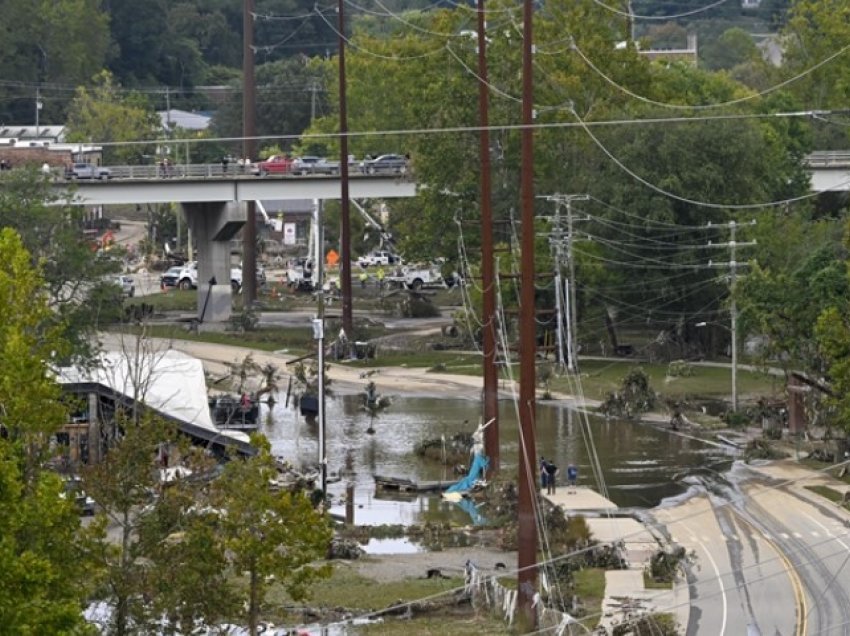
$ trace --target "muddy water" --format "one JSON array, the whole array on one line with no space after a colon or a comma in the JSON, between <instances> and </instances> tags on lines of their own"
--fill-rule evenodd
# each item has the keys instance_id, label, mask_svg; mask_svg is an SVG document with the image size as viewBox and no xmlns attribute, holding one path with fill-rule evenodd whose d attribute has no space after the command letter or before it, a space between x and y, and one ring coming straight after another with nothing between
<instances>
[{"instance_id":1,"label":"muddy water","mask_svg":"<svg viewBox=\"0 0 850 636\"><path fill-rule=\"evenodd\" d=\"M394 398L391 406L372 421L361 407L359 395L329 397L327 404L326 434L329 476L343 476L339 482L329 484L329 492L336 500L343 494L346 482L355 484L356 522L366 524L398 523L409 524L450 515L469 522L468 513L435 497L410 497L375 493L373 474L417 480L455 480L450 468L414 456L413 447L421 441L475 430L481 409L477 400L422 398ZM537 453L554 461L561 469L561 480L571 462L579 468L579 483L596 487L589 458L595 453L600 460L611 499L621 507L653 507L662 499L679 494L688 486L682 480L692 471L702 468L723 469L731 460L721 449L645 425L625 421L591 418L586 424L580 416L556 405L538 404L536 437ZM263 428L276 455L302 468L314 465L318 454L318 429L284 404L282 395ZM516 475L519 444L516 413L511 402L501 402L500 430L502 470ZM335 506L334 512L343 512L342 506ZM371 424L376 434L366 433Z\"/></svg>"}]
</instances>

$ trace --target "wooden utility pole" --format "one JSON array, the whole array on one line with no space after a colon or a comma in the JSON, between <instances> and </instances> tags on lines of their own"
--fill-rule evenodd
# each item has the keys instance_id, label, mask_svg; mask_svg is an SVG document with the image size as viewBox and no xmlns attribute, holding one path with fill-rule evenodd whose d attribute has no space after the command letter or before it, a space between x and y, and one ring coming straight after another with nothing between
<instances>
[{"instance_id":1,"label":"wooden utility pole","mask_svg":"<svg viewBox=\"0 0 850 636\"><path fill-rule=\"evenodd\" d=\"M345 33L344 0L338 0L339 64L339 100L340 162L341 200L341 250L340 278L342 298L342 326L348 338L353 339L353 320L351 268L350 213L349 183L347 109L345 63Z\"/></svg>"},{"instance_id":2,"label":"wooden utility pole","mask_svg":"<svg viewBox=\"0 0 850 636\"><path fill-rule=\"evenodd\" d=\"M535 240L533 176L533 93L532 36L533 0L523 0L522 124L521 143L521 279L520 302L520 375L518 495L518 627L527 631L535 631L537 622L533 599L537 591L538 573L537 567L536 482L535 396L536 378L535 359L536 355L535 266L534 244Z\"/></svg>"},{"instance_id":3,"label":"wooden utility pole","mask_svg":"<svg viewBox=\"0 0 850 636\"><path fill-rule=\"evenodd\" d=\"M254 46L254 0L243 0L243 153L245 157L256 160L256 92ZM257 235L256 222L256 203L249 200L246 204L246 222L243 232L242 267L243 304L247 307L255 302L257 297L256 252Z\"/></svg>"},{"instance_id":4,"label":"wooden utility pole","mask_svg":"<svg viewBox=\"0 0 850 636\"><path fill-rule=\"evenodd\" d=\"M479 106L480 205L481 219L483 308L483 381L484 387L483 422L492 422L485 428L484 439L485 451L490 463L490 474L498 472L500 465L500 447L498 413L498 388L496 324L497 326L493 239L490 146L488 104L489 90L487 78L485 0L478 0L478 64L479 86L478 98Z\"/></svg>"}]
</instances>

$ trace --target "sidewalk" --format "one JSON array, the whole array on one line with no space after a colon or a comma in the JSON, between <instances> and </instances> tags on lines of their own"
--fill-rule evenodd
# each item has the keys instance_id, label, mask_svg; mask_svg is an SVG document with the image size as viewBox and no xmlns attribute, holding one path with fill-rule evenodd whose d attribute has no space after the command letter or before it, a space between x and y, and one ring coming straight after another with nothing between
<instances>
[{"instance_id":1,"label":"sidewalk","mask_svg":"<svg viewBox=\"0 0 850 636\"><path fill-rule=\"evenodd\" d=\"M628 568L624 570L610 570L605 572L605 593L599 625L610 634L614 626L627 619L643 613L662 612L673 612L681 629L687 628L690 613L688 584L683 580L676 581L671 589L647 589L644 584L643 572L648 568L652 555L662 546L662 542L641 522L631 517L615 516L619 511L617 505L588 487L569 488L561 485L555 495L543 495L549 501L563 510L566 515L585 514L596 514L600 516L585 516L586 521L594 539L603 544L622 543Z\"/></svg>"}]
</instances>

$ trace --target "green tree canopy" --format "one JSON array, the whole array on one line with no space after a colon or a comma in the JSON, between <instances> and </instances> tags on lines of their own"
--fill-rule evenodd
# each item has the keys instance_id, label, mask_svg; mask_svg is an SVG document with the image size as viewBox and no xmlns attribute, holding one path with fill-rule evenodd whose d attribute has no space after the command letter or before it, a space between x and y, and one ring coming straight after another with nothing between
<instances>
[{"instance_id":1,"label":"green tree canopy","mask_svg":"<svg viewBox=\"0 0 850 636\"><path fill-rule=\"evenodd\" d=\"M49 365L54 356L65 348L58 331L47 318L51 314L43 280L18 235L10 227L0 230L0 574L0 622L5 632L20 634L58 633L85 633L85 624L80 610L89 590L90 567L76 536L79 521L73 503L62 499L63 488L58 476L42 468L50 453L49 440L66 421L67 412L61 401L61 392L50 372Z\"/></svg>"},{"instance_id":2,"label":"green tree canopy","mask_svg":"<svg viewBox=\"0 0 850 636\"><path fill-rule=\"evenodd\" d=\"M156 139L160 134L160 120L143 95L125 92L115 83L111 74L104 71L94 78L94 85L90 90L82 86L78 89L69 109L66 137L69 142L134 142ZM109 146L104 148L104 163L109 164L121 163L126 164L142 163L145 154L151 154L151 149L141 145Z\"/></svg>"}]
</instances>

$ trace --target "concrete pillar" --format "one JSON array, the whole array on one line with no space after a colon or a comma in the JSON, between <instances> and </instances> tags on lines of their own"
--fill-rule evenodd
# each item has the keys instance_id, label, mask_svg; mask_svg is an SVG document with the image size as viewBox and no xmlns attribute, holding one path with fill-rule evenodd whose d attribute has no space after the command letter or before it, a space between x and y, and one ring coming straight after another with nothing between
<instances>
[{"instance_id":1,"label":"concrete pillar","mask_svg":"<svg viewBox=\"0 0 850 636\"><path fill-rule=\"evenodd\" d=\"M188 226L197 246L198 276L198 321L203 322L222 322L228 320L232 313L230 241L246 222L245 205L233 202L181 203Z\"/></svg>"}]
</instances>

